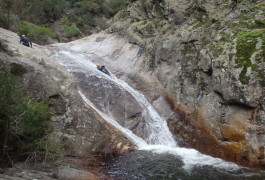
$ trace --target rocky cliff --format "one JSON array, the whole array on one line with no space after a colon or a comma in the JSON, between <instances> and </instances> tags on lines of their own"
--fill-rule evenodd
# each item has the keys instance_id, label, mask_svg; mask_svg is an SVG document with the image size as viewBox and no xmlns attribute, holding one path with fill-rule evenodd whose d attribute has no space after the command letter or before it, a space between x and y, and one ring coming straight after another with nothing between
<instances>
[{"instance_id":1,"label":"rocky cliff","mask_svg":"<svg viewBox=\"0 0 265 180\"><path fill-rule=\"evenodd\" d=\"M15 76L15 78L26 94L34 101L43 101L51 107L55 113L54 117L52 119L55 129L54 135L65 143L66 154L73 156L84 157L89 157L92 153L99 152L111 152L116 151L121 152L126 151L132 147L127 139L119 131L108 124L95 112L85 104L80 95L73 77L57 63L53 60L47 57L43 52L43 47L34 44L32 49L18 43L19 37L14 33L0 28L1 35L0 40L0 63L1 67L9 68Z\"/></svg>"},{"instance_id":2,"label":"rocky cliff","mask_svg":"<svg viewBox=\"0 0 265 180\"><path fill-rule=\"evenodd\" d=\"M183 145L195 148L205 153L243 164L258 166L264 166L265 111L265 93L264 89L265 85L265 2L256 0L161 0L157 1L151 0L139 0L118 14L111 22L112 26L108 29L108 33L116 33L125 38L131 43L141 47L139 54L144 54L141 62L132 70L124 64L132 62L125 62L114 55L118 55L118 51L112 54L112 62L119 65L112 68L125 72L128 81L138 82L138 88L145 92L160 108L165 99L171 106L172 112L166 114L171 130L180 140ZM144 81L148 89L140 85Z\"/></svg>"}]
</instances>

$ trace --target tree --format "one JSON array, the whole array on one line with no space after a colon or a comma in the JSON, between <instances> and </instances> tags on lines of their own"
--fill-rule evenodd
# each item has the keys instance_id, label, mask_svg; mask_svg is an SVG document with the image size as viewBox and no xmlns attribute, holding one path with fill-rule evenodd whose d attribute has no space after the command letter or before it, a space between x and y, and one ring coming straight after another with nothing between
<instances>
[{"instance_id":1,"label":"tree","mask_svg":"<svg viewBox=\"0 0 265 180\"><path fill-rule=\"evenodd\" d=\"M46 1L38 0L34 0L36 1L32 1L29 6L30 12L27 14L30 15L29 13L30 13L35 16L33 16L31 17L34 23L34 18L43 22L53 22L59 19L64 13L68 6L68 5L67 1L63 0L44 0Z\"/></svg>"},{"instance_id":2,"label":"tree","mask_svg":"<svg viewBox=\"0 0 265 180\"><path fill-rule=\"evenodd\" d=\"M23 94L21 90L15 82L12 75L9 71L1 69L0 72L0 166L2 162L3 163L12 165L13 158L27 155L32 152L39 147L39 143L45 136L51 132L51 126L49 125L49 121L52 115L52 111L50 110L48 106L41 102L33 103L29 103L26 98Z\"/></svg>"},{"instance_id":3,"label":"tree","mask_svg":"<svg viewBox=\"0 0 265 180\"><path fill-rule=\"evenodd\" d=\"M0 0L0 6L2 11L3 9L3 12L0 12L7 16L7 27L5 28L9 29L10 27L10 16L11 10L13 6L14 0Z\"/></svg>"}]
</instances>

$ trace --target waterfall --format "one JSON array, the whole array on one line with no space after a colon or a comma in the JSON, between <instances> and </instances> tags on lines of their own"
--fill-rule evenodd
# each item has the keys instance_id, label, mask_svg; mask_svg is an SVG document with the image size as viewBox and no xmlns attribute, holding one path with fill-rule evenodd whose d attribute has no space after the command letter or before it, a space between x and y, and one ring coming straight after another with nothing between
<instances>
[{"instance_id":1,"label":"waterfall","mask_svg":"<svg viewBox=\"0 0 265 180\"><path fill-rule=\"evenodd\" d=\"M87 77L92 75L107 79L117 85L121 89L131 94L135 99L139 103L143 110L143 115L146 121L146 128L147 126L146 133L148 134L145 140L149 145L163 145L172 147L176 147L177 145L171 133L168 128L166 120L159 115L158 113L148 101L142 94L135 90L125 82L115 77L110 77L100 72L95 68L95 64L88 60L89 59L86 55L62 50L52 55L53 59L56 59L72 73L79 73L81 72L87 75ZM126 132L123 127L119 125L113 118L106 114L105 114L94 105L80 90L80 93L85 102L99 113L106 120L120 130L140 148L142 148L143 143L139 143L139 139L136 138L136 136L132 136L131 132L127 128Z\"/></svg>"},{"instance_id":2,"label":"waterfall","mask_svg":"<svg viewBox=\"0 0 265 180\"><path fill-rule=\"evenodd\" d=\"M118 123L115 118L111 116L111 111L108 115L103 109L98 108L86 95L80 86L79 88L79 92L84 101L92 108L103 118L118 129L141 150L147 150L156 153L167 153L176 155L182 158L184 164L183 168L189 170L195 165L209 165L215 167L230 169L238 169L239 167L232 163L226 162L218 158L214 158L203 154L193 149L182 148L178 147L171 133L168 128L166 120L160 116L158 112L155 109L142 94L134 89L125 82L117 78L106 75L96 69L94 63L90 61L90 55L71 50L65 50L64 46L64 50L60 50L55 52L52 52L47 49L48 53L53 59L57 61L76 77L81 73L85 75L81 77L93 77L111 82L131 95L139 104L143 110L143 115L147 124L146 123L147 131L147 136L145 140L142 138L136 135L130 130L125 128ZM76 78L75 78L79 87L81 84L85 84L87 81Z\"/></svg>"},{"instance_id":3,"label":"waterfall","mask_svg":"<svg viewBox=\"0 0 265 180\"><path fill-rule=\"evenodd\" d=\"M142 139L134 134L129 130L124 128L117 123L113 118L105 114L96 107L95 106L89 99L87 99L85 95L80 91L79 92L84 101L91 107L98 112L100 116L106 120L111 124L117 128L117 129L121 130L121 132L127 136L127 138L133 142L134 142L135 145L139 147L146 147L147 145L147 143Z\"/></svg>"},{"instance_id":4,"label":"waterfall","mask_svg":"<svg viewBox=\"0 0 265 180\"><path fill-rule=\"evenodd\" d=\"M167 124L166 120L160 116L156 110L154 108L143 95L134 89L125 82L114 77L115 78L111 78L111 79L123 88L127 90L139 103L144 110L144 117L145 115L147 121L146 122L149 128L148 129L150 135L146 141L153 145L164 145L172 147L178 146L173 137L173 136L169 130Z\"/></svg>"}]
</instances>

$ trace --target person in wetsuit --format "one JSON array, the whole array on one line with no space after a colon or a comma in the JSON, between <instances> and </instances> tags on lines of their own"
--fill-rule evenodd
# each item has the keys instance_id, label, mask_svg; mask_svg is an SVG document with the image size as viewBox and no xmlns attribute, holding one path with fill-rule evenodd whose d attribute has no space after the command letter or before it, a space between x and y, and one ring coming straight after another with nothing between
<instances>
[{"instance_id":1,"label":"person in wetsuit","mask_svg":"<svg viewBox=\"0 0 265 180\"><path fill-rule=\"evenodd\" d=\"M26 46L29 47L33 48L32 47L32 43L31 40L24 35L23 34L19 41L19 43L21 43Z\"/></svg>"},{"instance_id":2,"label":"person in wetsuit","mask_svg":"<svg viewBox=\"0 0 265 180\"><path fill-rule=\"evenodd\" d=\"M100 66L100 64L96 64L97 69L108 75L110 75L109 71L104 67L106 66Z\"/></svg>"}]
</instances>

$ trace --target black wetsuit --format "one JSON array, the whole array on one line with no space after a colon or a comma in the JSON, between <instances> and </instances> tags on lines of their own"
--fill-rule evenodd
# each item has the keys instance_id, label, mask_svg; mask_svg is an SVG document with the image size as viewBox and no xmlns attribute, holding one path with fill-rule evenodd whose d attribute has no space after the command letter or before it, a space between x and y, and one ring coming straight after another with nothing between
<instances>
[{"instance_id":1,"label":"black wetsuit","mask_svg":"<svg viewBox=\"0 0 265 180\"><path fill-rule=\"evenodd\" d=\"M32 47L32 43L30 39L26 37L21 37L19 42L28 47Z\"/></svg>"},{"instance_id":2,"label":"black wetsuit","mask_svg":"<svg viewBox=\"0 0 265 180\"><path fill-rule=\"evenodd\" d=\"M97 69L108 75L110 75L109 71L104 67L106 66L100 66L102 67L97 67Z\"/></svg>"}]
</instances>

